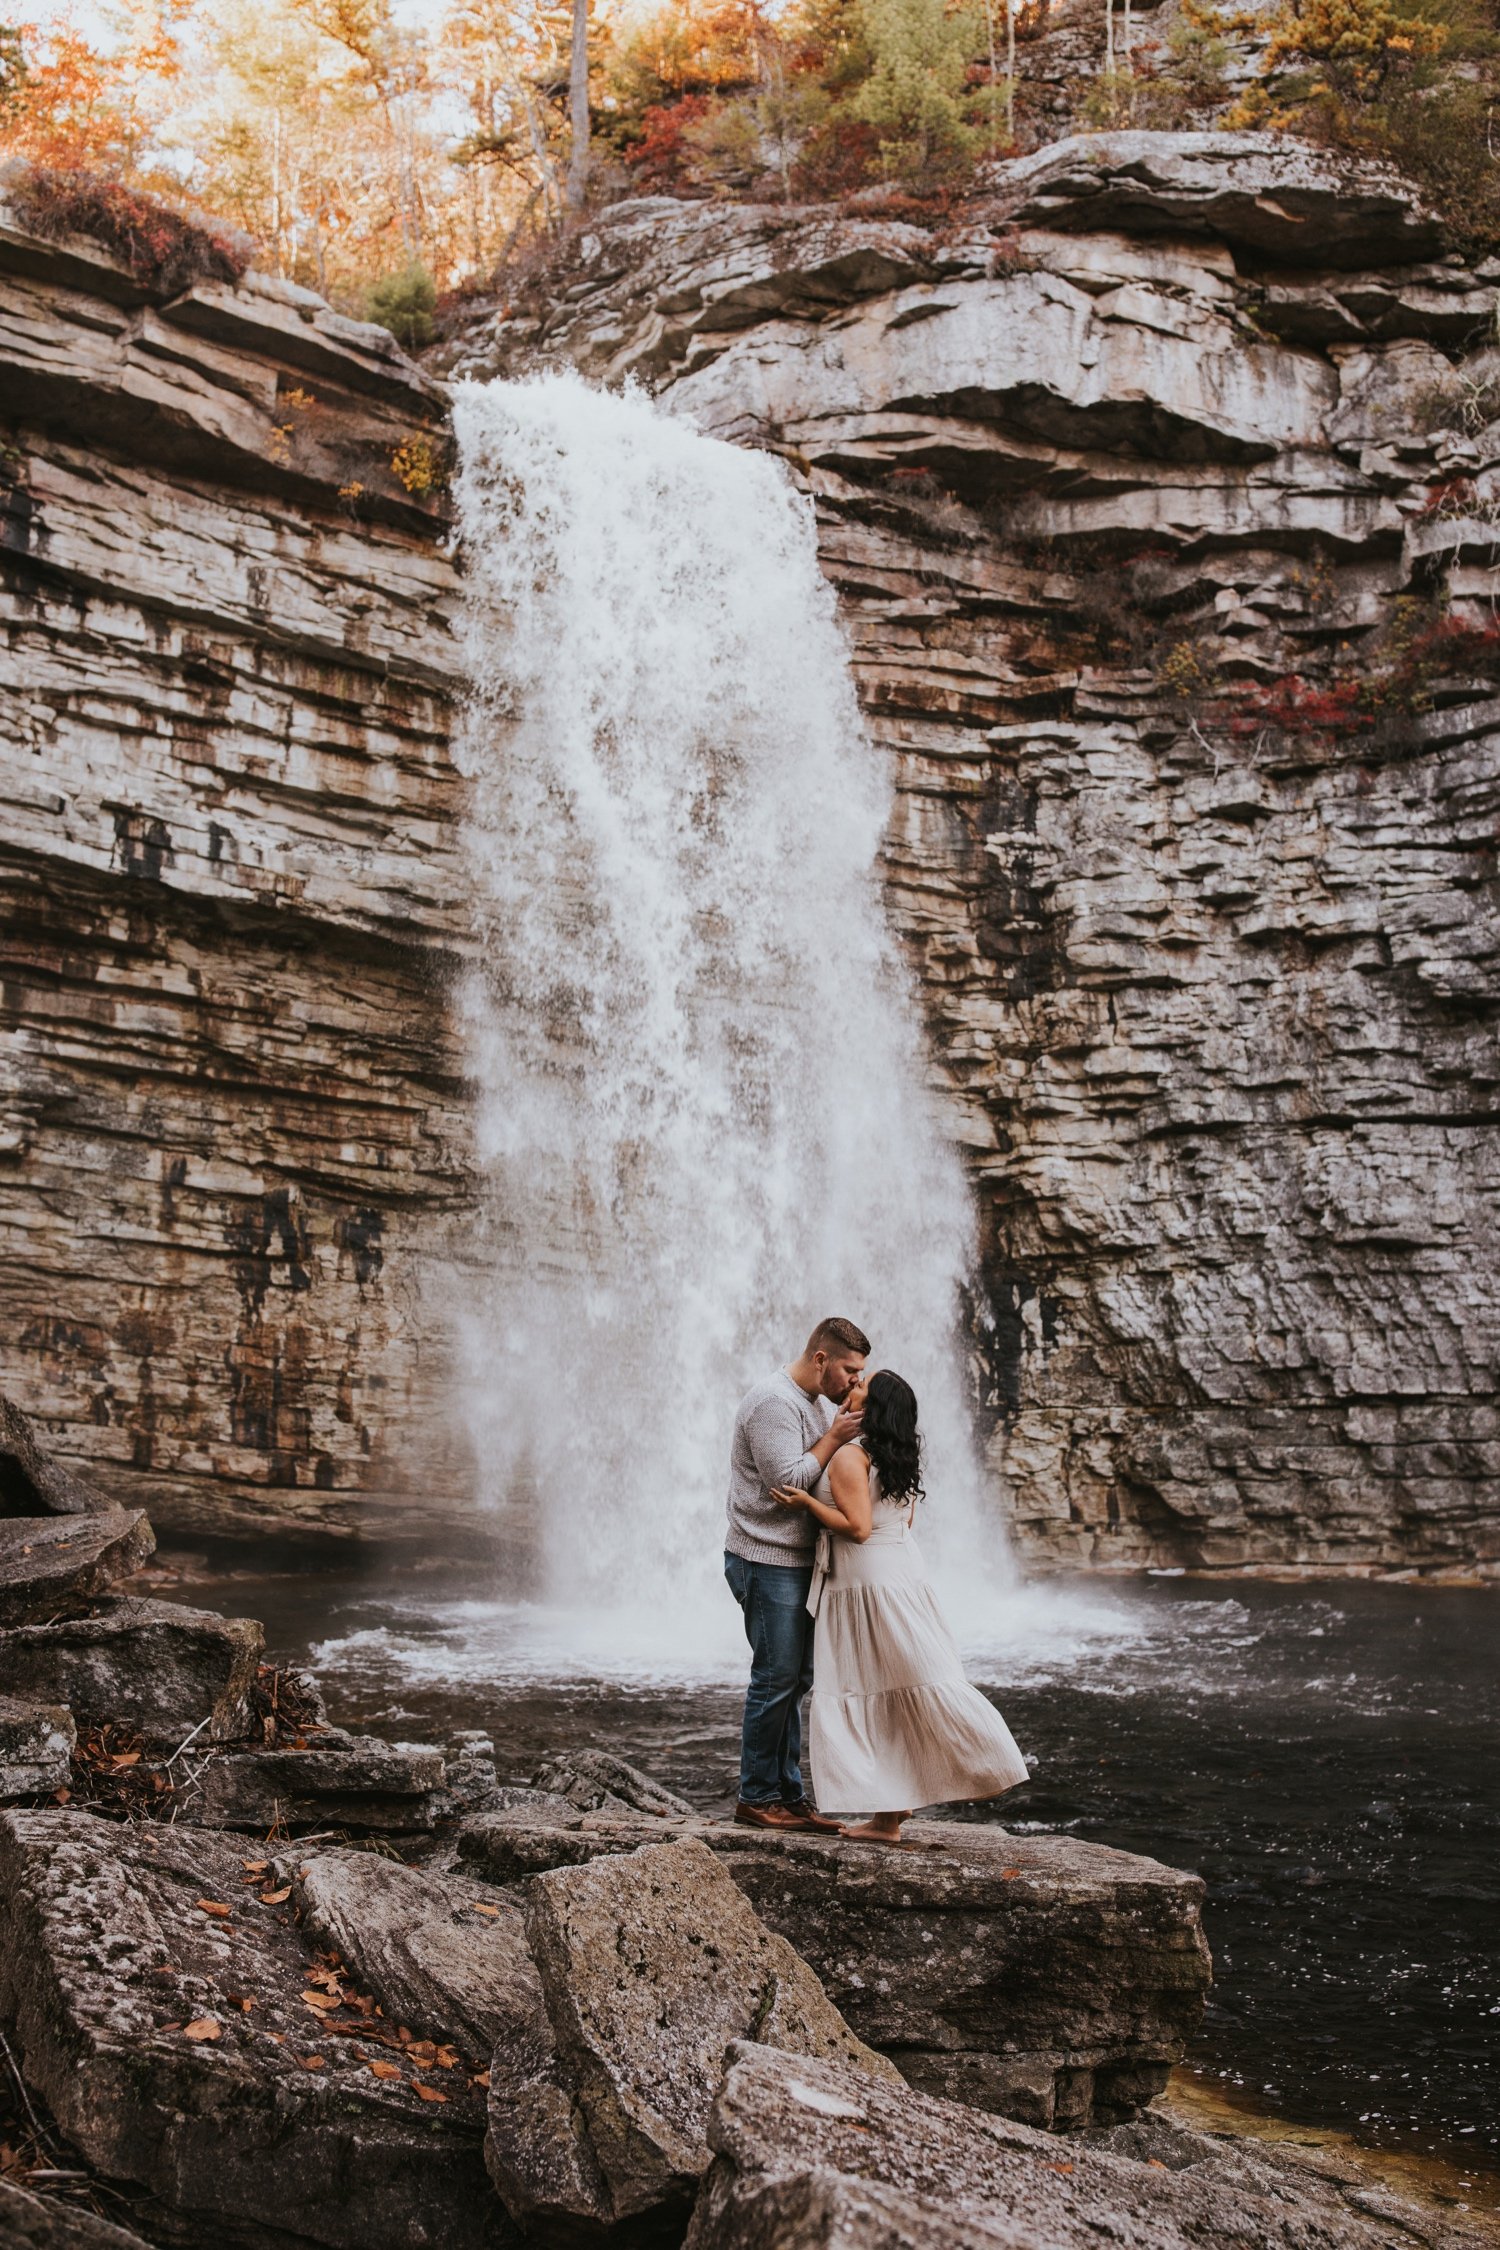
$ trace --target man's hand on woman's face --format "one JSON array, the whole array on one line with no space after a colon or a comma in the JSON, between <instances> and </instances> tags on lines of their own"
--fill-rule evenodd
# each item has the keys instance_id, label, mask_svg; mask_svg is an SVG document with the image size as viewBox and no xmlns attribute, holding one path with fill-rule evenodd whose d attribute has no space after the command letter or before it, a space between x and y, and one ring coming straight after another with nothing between
<instances>
[{"instance_id":1,"label":"man's hand on woman's face","mask_svg":"<svg viewBox=\"0 0 1500 2250\"><path fill-rule=\"evenodd\" d=\"M835 1416L830 1428L832 1434L840 1446L856 1438L862 1426L862 1410L856 1412L841 1408Z\"/></svg>"}]
</instances>

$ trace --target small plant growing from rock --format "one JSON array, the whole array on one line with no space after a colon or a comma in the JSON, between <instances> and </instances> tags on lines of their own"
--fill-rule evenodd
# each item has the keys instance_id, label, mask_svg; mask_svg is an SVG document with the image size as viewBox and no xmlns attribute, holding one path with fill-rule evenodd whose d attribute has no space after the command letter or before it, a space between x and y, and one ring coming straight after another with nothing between
<instances>
[{"instance_id":1,"label":"small plant growing from rock","mask_svg":"<svg viewBox=\"0 0 1500 2250\"><path fill-rule=\"evenodd\" d=\"M448 479L448 467L442 442L423 432L416 432L405 439L391 456L391 469L405 490L414 497L425 498L445 490Z\"/></svg>"}]
</instances>

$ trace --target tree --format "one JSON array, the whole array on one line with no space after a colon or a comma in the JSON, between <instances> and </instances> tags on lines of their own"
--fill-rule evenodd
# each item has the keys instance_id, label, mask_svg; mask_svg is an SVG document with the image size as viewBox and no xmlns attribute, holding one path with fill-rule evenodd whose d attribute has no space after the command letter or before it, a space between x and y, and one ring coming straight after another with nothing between
<instances>
[{"instance_id":1,"label":"tree","mask_svg":"<svg viewBox=\"0 0 1500 2250\"><path fill-rule=\"evenodd\" d=\"M976 136L964 108L970 59L985 45L983 27L966 8L948 10L941 0L861 0L862 26L872 59L870 73L849 104L849 114L874 128L887 171L920 174L966 162L974 151Z\"/></svg>"},{"instance_id":2,"label":"tree","mask_svg":"<svg viewBox=\"0 0 1500 2250\"><path fill-rule=\"evenodd\" d=\"M589 123L588 0L572 0L569 95L570 157L567 187L567 206L575 215L583 210L586 201L589 152Z\"/></svg>"},{"instance_id":3,"label":"tree","mask_svg":"<svg viewBox=\"0 0 1500 2250\"><path fill-rule=\"evenodd\" d=\"M1403 13L1388 0L1284 0L1269 20L1249 11L1228 19L1225 29L1265 37L1256 83L1247 89L1225 123L1286 124L1313 107L1356 108L1372 103L1382 94L1392 74L1437 57L1448 39L1448 26L1415 13Z\"/></svg>"}]
</instances>

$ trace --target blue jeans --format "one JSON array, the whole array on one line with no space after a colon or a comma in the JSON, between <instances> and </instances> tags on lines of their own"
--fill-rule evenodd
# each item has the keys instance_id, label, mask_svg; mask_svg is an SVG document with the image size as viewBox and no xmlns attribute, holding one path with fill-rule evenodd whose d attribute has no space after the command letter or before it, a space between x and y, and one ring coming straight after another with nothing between
<instances>
[{"instance_id":1,"label":"blue jeans","mask_svg":"<svg viewBox=\"0 0 1500 2250\"><path fill-rule=\"evenodd\" d=\"M801 1702L812 1686L814 1621L805 1608L812 1577L812 1566L787 1566L753 1562L726 1551L725 1578L741 1609L752 1654L751 1676L744 1709L739 1795L742 1802L759 1805L799 1803L804 1793L801 1771Z\"/></svg>"}]
</instances>

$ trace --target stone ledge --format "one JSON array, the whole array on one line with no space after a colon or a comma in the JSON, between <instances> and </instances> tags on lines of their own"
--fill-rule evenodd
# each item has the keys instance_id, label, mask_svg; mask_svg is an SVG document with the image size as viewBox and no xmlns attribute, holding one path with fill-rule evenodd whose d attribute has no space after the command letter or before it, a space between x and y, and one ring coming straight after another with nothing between
<instances>
[{"instance_id":1,"label":"stone ledge","mask_svg":"<svg viewBox=\"0 0 1500 2250\"><path fill-rule=\"evenodd\" d=\"M1212 1970L1201 1926L1202 1880L1108 1847L954 1822L912 1821L905 1833L920 1849L896 1854L816 1835L780 1837L739 1826L587 1813L568 1822L513 1808L465 1822L458 1845L463 1861L501 1883L692 1834L717 1853L760 1916L806 1958L857 2035L890 2057L917 2088L1058 2130L1129 2117L1161 2091L1200 2019Z\"/></svg>"}]
</instances>

